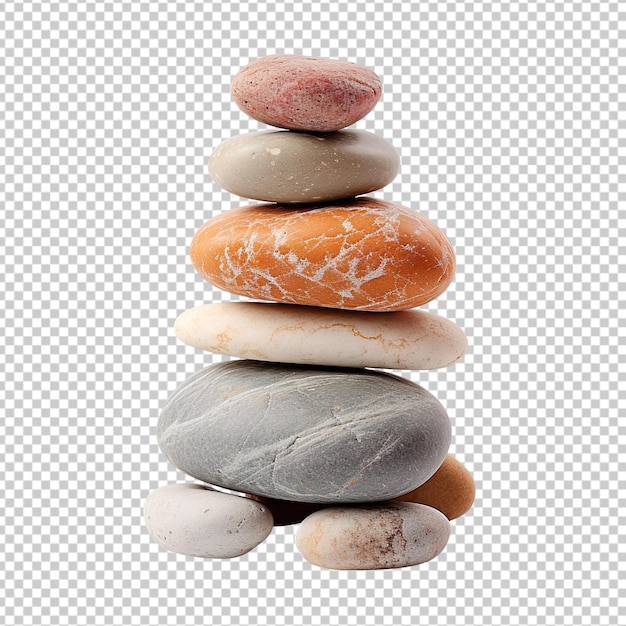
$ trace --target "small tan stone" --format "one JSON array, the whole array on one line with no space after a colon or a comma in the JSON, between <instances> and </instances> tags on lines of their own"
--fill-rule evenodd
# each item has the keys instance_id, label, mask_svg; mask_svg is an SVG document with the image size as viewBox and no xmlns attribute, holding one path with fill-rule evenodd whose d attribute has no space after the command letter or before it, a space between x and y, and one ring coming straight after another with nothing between
<instances>
[{"instance_id":1,"label":"small tan stone","mask_svg":"<svg viewBox=\"0 0 626 626\"><path fill-rule=\"evenodd\" d=\"M398 501L420 503L433 507L445 514L450 521L465 514L471 507L475 498L475 485L471 473L453 456L448 454L440 467L430 479L416 489L393 500Z\"/></svg>"}]
</instances>

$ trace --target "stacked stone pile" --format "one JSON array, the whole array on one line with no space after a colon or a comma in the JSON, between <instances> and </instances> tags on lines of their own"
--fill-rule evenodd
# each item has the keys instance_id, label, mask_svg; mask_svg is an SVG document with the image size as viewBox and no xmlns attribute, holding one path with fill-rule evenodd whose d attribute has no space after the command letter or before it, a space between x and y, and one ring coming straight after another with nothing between
<instances>
[{"instance_id":1,"label":"stacked stone pile","mask_svg":"<svg viewBox=\"0 0 626 626\"><path fill-rule=\"evenodd\" d=\"M237 358L204 368L179 386L163 409L157 426L160 449L176 467L201 482L163 486L149 494L143 511L152 538L170 551L206 558L232 558L246 553L264 541L274 526L300 523L295 542L303 557L321 567L337 569L375 569L415 565L433 559L447 545L451 520L467 512L474 499L474 484L468 471L450 453L451 423L441 403L418 384L380 369L420 370L447 367L462 357L467 344L464 332L451 321L417 308L442 294L454 276L455 258L452 246L438 226L416 210L366 195L389 184L399 171L399 158L393 146L374 133L345 129L369 113L381 96L381 82L372 71L352 63L291 55L276 55L260 59L243 68L232 81L232 96L239 107L254 119L281 129L228 138L211 156L208 170L218 185L239 196L263 202L226 211L208 220L194 235L190 254L196 270L212 285L255 301L224 302L195 307L181 314L175 324L176 336L192 347Z\"/></svg>"}]
</instances>

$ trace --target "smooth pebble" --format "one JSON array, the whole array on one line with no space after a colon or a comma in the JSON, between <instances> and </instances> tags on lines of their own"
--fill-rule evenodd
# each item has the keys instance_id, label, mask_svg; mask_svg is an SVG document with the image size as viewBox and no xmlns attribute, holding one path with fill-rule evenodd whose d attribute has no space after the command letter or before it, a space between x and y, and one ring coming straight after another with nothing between
<instances>
[{"instance_id":1,"label":"smooth pebble","mask_svg":"<svg viewBox=\"0 0 626 626\"><path fill-rule=\"evenodd\" d=\"M318 205L252 205L226 211L209 219L194 235L190 251L193 265L205 280L226 291L256 299L303 305L353 310L388 311L409 309L425 304L443 293L453 280L455 257L451 244L438 226L419 212L401 205L369 197L362 197L344 202Z\"/></svg>"},{"instance_id":2,"label":"smooth pebble","mask_svg":"<svg viewBox=\"0 0 626 626\"><path fill-rule=\"evenodd\" d=\"M149 534L161 547L173 552L190 556L208 558L234 558L247 553L266 539L274 525L270 510L258 501L217 491L197 484L181 483L160 487L150 493L144 502L144 517Z\"/></svg>"},{"instance_id":3,"label":"smooth pebble","mask_svg":"<svg viewBox=\"0 0 626 626\"><path fill-rule=\"evenodd\" d=\"M331 507L315 512L304 520L297 531L296 542L297 548L305 559L318 566L330 569L345 570L366 570L396 568L418 565L436 557L447 544L450 533L450 521L439 511L425 505L401 502L359 507Z\"/></svg>"},{"instance_id":4,"label":"smooth pebble","mask_svg":"<svg viewBox=\"0 0 626 626\"><path fill-rule=\"evenodd\" d=\"M177 468L204 482L236 491L280 499L307 502L361 502L387 500L411 491L429 478L442 463L450 444L451 426L445 410L435 397L410 380L379 371L359 369L319 368L242 360L210 365L192 376L175 391L161 412L157 432L160 449Z\"/></svg>"},{"instance_id":5,"label":"smooth pebble","mask_svg":"<svg viewBox=\"0 0 626 626\"><path fill-rule=\"evenodd\" d=\"M241 197L269 202L296 203L324 202L352 197L378 190L390 183L398 173L400 161L395 149L389 142L375 134L361 130L345 130L321 135L287 131L267 131L234 136L220 144L209 159L209 174L219 186Z\"/></svg>"}]
</instances>

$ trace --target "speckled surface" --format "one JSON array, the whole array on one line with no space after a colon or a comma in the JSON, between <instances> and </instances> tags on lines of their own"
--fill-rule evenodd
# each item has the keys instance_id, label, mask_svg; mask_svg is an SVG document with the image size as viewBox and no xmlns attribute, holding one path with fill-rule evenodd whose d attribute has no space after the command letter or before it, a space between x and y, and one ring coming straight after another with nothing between
<instances>
[{"instance_id":1,"label":"speckled surface","mask_svg":"<svg viewBox=\"0 0 626 626\"><path fill-rule=\"evenodd\" d=\"M345 130L331 133L318 134L284 131L265 131L234 136L226 140L216 148L209 160L208 169L212 178L219 186L241 197L270 202L301 203L327 201L347 198L375 191L392 182L398 172L400 163L399 155L391 143L378 135L362 130Z\"/></svg>"},{"instance_id":2,"label":"speckled surface","mask_svg":"<svg viewBox=\"0 0 626 626\"><path fill-rule=\"evenodd\" d=\"M455 255L451 244L438 226L416 210L398 204L367 197L327 204L298 206L262 204L229 210L210 219L196 233L191 244L191 259L196 269L204 279L224 290L252 298L295 304L355 310L388 311L409 309L422 305L442 294L452 281L455 267Z\"/></svg>"},{"instance_id":3,"label":"speckled surface","mask_svg":"<svg viewBox=\"0 0 626 626\"><path fill-rule=\"evenodd\" d=\"M160 449L177 468L202 481L238 491L281 499L308 502L363 502L385 500L406 493L426 481L442 463L450 443L451 425L444 409L435 397L410 380L377 371L309 367L239 360L209 366L193 375L176 390L162 410L157 431Z\"/></svg>"},{"instance_id":4,"label":"speckled surface","mask_svg":"<svg viewBox=\"0 0 626 626\"><path fill-rule=\"evenodd\" d=\"M450 533L450 523L440 511L424 505L408 503L382 503L374 506L325 508L312 514L303 521L297 532L296 545L304 558L316 565L330 569L351 570L362 570L396 568L416 565L429 561L438 555L447 544Z\"/></svg>"},{"instance_id":5,"label":"speckled surface","mask_svg":"<svg viewBox=\"0 0 626 626\"><path fill-rule=\"evenodd\" d=\"M369 113L378 101L382 92L382 83L373 71L360 65L346 61L297 55L280 54L266 56L256 60L239 70L232 81L231 92L234 101L246 114L264 123L283 128L324 131L336 130L351 125Z\"/></svg>"}]
</instances>

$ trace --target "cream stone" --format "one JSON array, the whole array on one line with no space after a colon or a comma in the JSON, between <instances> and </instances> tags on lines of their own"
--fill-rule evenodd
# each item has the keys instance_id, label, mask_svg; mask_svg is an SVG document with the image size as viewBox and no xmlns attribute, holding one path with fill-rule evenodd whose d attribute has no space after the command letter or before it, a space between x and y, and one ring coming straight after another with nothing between
<instances>
[{"instance_id":1,"label":"cream stone","mask_svg":"<svg viewBox=\"0 0 626 626\"><path fill-rule=\"evenodd\" d=\"M463 330L449 320L429 312L417 309L385 313L349 311L315 307L253 302L223 302L194 307L182 313L175 322L174 328L176 336L187 344L209 352L265 361L360 368L364 367L417 370L423 370L447 367L462 357L467 347L467 340Z\"/></svg>"}]
</instances>

